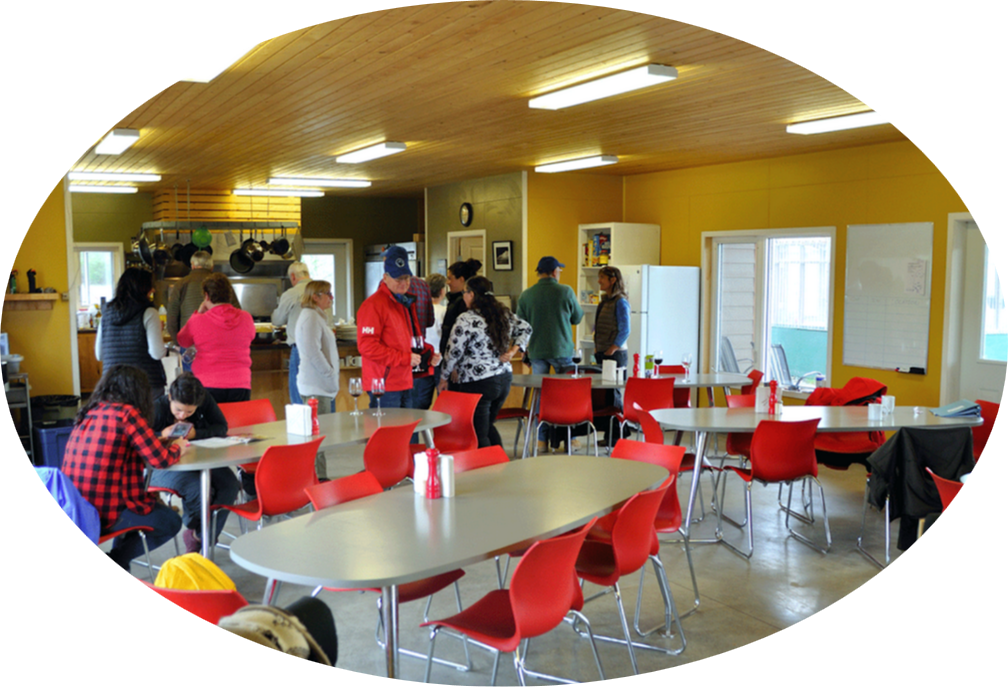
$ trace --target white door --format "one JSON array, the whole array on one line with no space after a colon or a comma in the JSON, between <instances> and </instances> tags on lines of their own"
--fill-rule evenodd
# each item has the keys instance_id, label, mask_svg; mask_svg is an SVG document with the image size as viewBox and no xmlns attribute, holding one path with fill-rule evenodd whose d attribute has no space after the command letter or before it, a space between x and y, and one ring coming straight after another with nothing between
<instances>
[{"instance_id":1,"label":"white door","mask_svg":"<svg viewBox=\"0 0 1008 687\"><path fill-rule=\"evenodd\" d=\"M1001 284L981 233L973 220L966 224L965 277L963 287L961 342L962 359L960 369L959 394L962 399L979 399L999 403L1002 396L1008 356L1008 313Z\"/></svg>"},{"instance_id":2,"label":"white door","mask_svg":"<svg viewBox=\"0 0 1008 687\"><path fill-rule=\"evenodd\" d=\"M474 231L448 232L448 266L458 261L464 261L471 258L479 261L483 265L477 274L486 275L487 261L485 248L486 238L486 230L472 230Z\"/></svg>"}]
</instances>

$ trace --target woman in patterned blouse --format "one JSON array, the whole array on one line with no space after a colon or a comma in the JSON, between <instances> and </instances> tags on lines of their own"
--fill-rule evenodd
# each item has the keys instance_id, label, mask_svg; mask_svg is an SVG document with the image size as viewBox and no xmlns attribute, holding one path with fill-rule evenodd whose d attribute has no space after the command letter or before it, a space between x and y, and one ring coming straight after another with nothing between
<instances>
[{"instance_id":1,"label":"woman in patterned blouse","mask_svg":"<svg viewBox=\"0 0 1008 687\"><path fill-rule=\"evenodd\" d=\"M442 379L438 388L482 395L475 411L474 426L481 447L503 444L494 424L498 413L510 391L512 376L511 358L526 348L532 329L530 325L514 315L494 297L491 283L486 277L474 276L466 281L463 297L467 310L457 318L449 334Z\"/></svg>"},{"instance_id":2,"label":"woman in patterned blouse","mask_svg":"<svg viewBox=\"0 0 1008 687\"><path fill-rule=\"evenodd\" d=\"M155 469L165 469L178 462L182 448L188 443L183 439L170 442L157 436L150 426L153 416L149 382L145 371L130 365L120 364L107 367L85 406L79 410L64 453L62 469L84 498L99 512L103 534L139 524L154 528L146 535L150 551L173 538L181 527L181 519L175 511L147 492L144 483L144 463ZM132 532L115 539L109 556L127 571L131 560L144 552L139 533Z\"/></svg>"}]
</instances>

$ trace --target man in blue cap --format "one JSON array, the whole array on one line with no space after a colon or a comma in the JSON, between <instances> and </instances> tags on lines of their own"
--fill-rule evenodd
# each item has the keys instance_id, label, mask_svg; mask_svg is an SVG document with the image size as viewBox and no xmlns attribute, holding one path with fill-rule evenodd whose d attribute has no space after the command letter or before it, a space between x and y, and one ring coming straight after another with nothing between
<instances>
[{"instance_id":1,"label":"man in blue cap","mask_svg":"<svg viewBox=\"0 0 1008 687\"><path fill-rule=\"evenodd\" d=\"M384 380L385 388L381 403L383 407L412 407L413 371L425 368L430 371L440 362L440 355L423 341L424 331L418 322L414 298L408 294L412 275L406 250L400 246L390 246L384 253L384 274L377 291L363 302L357 314L358 346L362 359L362 383L370 398L370 407L376 407L379 399L372 391L374 379Z\"/></svg>"},{"instance_id":2,"label":"man in blue cap","mask_svg":"<svg viewBox=\"0 0 1008 687\"><path fill-rule=\"evenodd\" d=\"M573 366L572 358L574 346L571 326L580 323L584 314L573 289L558 282L561 272L565 266L552 256L542 257L537 266L538 282L523 292L519 298L516 313L518 317L530 323L533 329L527 352L534 374L548 374L551 367L554 372L562 372ZM544 426L539 433L539 451L547 450L547 430Z\"/></svg>"}]
</instances>

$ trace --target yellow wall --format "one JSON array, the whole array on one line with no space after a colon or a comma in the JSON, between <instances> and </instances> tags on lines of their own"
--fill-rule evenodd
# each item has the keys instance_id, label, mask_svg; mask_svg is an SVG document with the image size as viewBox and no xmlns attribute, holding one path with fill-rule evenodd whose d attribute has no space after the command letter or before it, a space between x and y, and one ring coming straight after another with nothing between
<instances>
[{"instance_id":1,"label":"yellow wall","mask_svg":"<svg viewBox=\"0 0 1008 687\"><path fill-rule=\"evenodd\" d=\"M11 352L23 355L21 371L29 374L32 395L73 394L73 362L71 358L69 303L57 299L52 309L24 311L4 310L0 324L3 331L8 333ZM20 293L28 290L27 271L34 268L36 272L36 283L39 288L52 287L60 294L68 292L66 221L62 180L45 202L30 227L14 261L14 267L18 272L18 286Z\"/></svg>"},{"instance_id":2,"label":"yellow wall","mask_svg":"<svg viewBox=\"0 0 1008 687\"><path fill-rule=\"evenodd\" d=\"M575 288L577 277L578 241L577 226L581 224L622 220L623 208L623 186L621 177L586 174L553 174L529 173L527 184L528 230L528 249L526 253L529 285L536 282L536 267L540 258L550 254L569 267L561 274L561 282Z\"/></svg>"},{"instance_id":3,"label":"yellow wall","mask_svg":"<svg viewBox=\"0 0 1008 687\"><path fill-rule=\"evenodd\" d=\"M836 226L837 232L831 384L839 387L854 376L868 376L886 384L900 402L937 406L939 399L948 213L967 211L959 196L927 158L910 142L902 142L834 151L625 177L626 221L656 223L662 226L661 265L701 265L701 232L820 226ZM932 295L927 376L909 376L876 369L844 366L842 362L843 304L847 225L928 221L934 224Z\"/></svg>"}]
</instances>

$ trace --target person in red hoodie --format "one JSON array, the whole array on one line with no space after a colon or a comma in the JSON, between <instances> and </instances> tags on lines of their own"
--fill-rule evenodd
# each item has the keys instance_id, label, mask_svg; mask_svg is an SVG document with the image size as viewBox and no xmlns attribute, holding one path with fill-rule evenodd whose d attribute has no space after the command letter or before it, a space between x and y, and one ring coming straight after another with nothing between
<instances>
[{"instance_id":1,"label":"person in red hoodie","mask_svg":"<svg viewBox=\"0 0 1008 687\"><path fill-rule=\"evenodd\" d=\"M250 314L233 306L230 302L232 288L227 276L216 272L205 279L202 285L204 299L197 312L193 314L176 336L180 346L187 347L195 345L197 353L192 365L192 371L217 403L246 401L251 399L251 355L250 346L256 335L255 325Z\"/></svg>"},{"instance_id":2,"label":"person in red hoodie","mask_svg":"<svg viewBox=\"0 0 1008 687\"><path fill-rule=\"evenodd\" d=\"M377 397L372 391L374 379L384 380L385 390L380 402L383 408L412 408L413 368L430 370L440 362L440 355L423 341L424 331L418 323L413 297L408 294L412 274L405 249L400 246L391 246L384 253L384 274L377 291L363 302L357 313L358 348L362 358L362 383L369 396L371 408L377 407Z\"/></svg>"}]
</instances>

